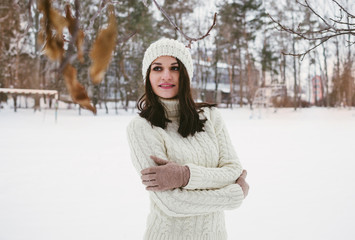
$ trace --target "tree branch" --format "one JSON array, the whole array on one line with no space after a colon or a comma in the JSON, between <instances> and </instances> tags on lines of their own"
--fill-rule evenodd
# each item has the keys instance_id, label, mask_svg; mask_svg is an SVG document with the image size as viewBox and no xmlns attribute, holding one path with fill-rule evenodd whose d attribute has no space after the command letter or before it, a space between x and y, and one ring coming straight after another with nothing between
<instances>
[{"instance_id":1,"label":"tree branch","mask_svg":"<svg viewBox=\"0 0 355 240\"><path fill-rule=\"evenodd\" d=\"M338 24L341 24L351 26L355 26L355 23L348 23L336 20L332 18L329 18L330 20Z\"/></svg>"},{"instance_id":2,"label":"tree branch","mask_svg":"<svg viewBox=\"0 0 355 240\"><path fill-rule=\"evenodd\" d=\"M213 27L215 26L216 22L217 13L214 14L213 24L211 25L206 34L202 36L197 38L193 38L186 35L176 24L166 12L156 1L157 0L153 0L154 3L158 9L164 16L174 28L176 30L182 34L185 39L189 41L189 44L185 47L191 48L191 45L193 41L198 41L203 39L208 36Z\"/></svg>"},{"instance_id":3,"label":"tree branch","mask_svg":"<svg viewBox=\"0 0 355 240\"><path fill-rule=\"evenodd\" d=\"M287 55L295 56L300 57L302 56L301 61L302 61L307 54L322 44L327 41L331 38L342 35L346 35L348 33L338 33L340 34L332 35L333 36L328 36L322 40L317 44L311 48L309 49L305 52L297 54L290 53L286 53L282 51L282 54Z\"/></svg>"},{"instance_id":4,"label":"tree branch","mask_svg":"<svg viewBox=\"0 0 355 240\"><path fill-rule=\"evenodd\" d=\"M268 13L269 18L281 28L281 32L282 30L284 31L298 36L303 39L311 41L322 40L325 38L329 37L328 36L316 37L311 37L305 36L308 34L316 33L321 34L325 34L329 32L329 28L318 30L320 31L310 31L305 33L301 33L296 31L293 29L287 27L283 25L277 21L269 14ZM330 34L329 36L331 36Z\"/></svg>"},{"instance_id":5,"label":"tree branch","mask_svg":"<svg viewBox=\"0 0 355 240\"><path fill-rule=\"evenodd\" d=\"M346 9L335 0L331 0L339 6L339 8L340 8L352 18L355 18L355 15L350 14Z\"/></svg>"},{"instance_id":6,"label":"tree branch","mask_svg":"<svg viewBox=\"0 0 355 240\"><path fill-rule=\"evenodd\" d=\"M325 28L314 31L310 31L304 32L296 30L292 28L287 27L283 25L277 21L269 14L268 15L272 22L276 24L276 29L295 35L305 40L310 41L316 41L312 44L316 44L305 52L297 54L281 52L285 55L288 55L302 57L301 61L310 51L315 49L322 44L332 38L342 35L355 35L355 29L349 27L355 25L355 24L351 23L346 23L341 21L341 17L339 21L329 18L333 23L332 25L326 20L312 8L309 4L307 0L304 0L304 3L302 3L298 0L296 0L297 3L306 8L307 8L323 22L326 26ZM345 10L336 0L331 0L334 2L340 7L340 9L347 13L349 17L354 17L350 13ZM348 25L348 28L340 28L336 24ZM318 37L308 36L314 34L318 35Z\"/></svg>"},{"instance_id":7,"label":"tree branch","mask_svg":"<svg viewBox=\"0 0 355 240\"><path fill-rule=\"evenodd\" d=\"M296 2L305 7L311 10L311 12L312 12L326 24L329 28L333 28L334 30L334 26L332 26L322 17L308 4L307 0L305 0L306 5L305 5L301 3L297 0L296 1Z\"/></svg>"},{"instance_id":8,"label":"tree branch","mask_svg":"<svg viewBox=\"0 0 355 240\"><path fill-rule=\"evenodd\" d=\"M2 22L6 20L10 15L10 12L8 12L7 15L1 18L0 17L0 22Z\"/></svg>"},{"instance_id":9,"label":"tree branch","mask_svg":"<svg viewBox=\"0 0 355 240\"><path fill-rule=\"evenodd\" d=\"M74 27L68 47L68 50L66 55L61 62L60 66L59 67L59 71L62 73L65 68L67 64L71 64L73 62L77 55L77 53L75 53L74 48L77 38L79 30L79 28L80 4L79 0L75 0L74 5L75 8ZM71 51L72 53L69 52Z\"/></svg>"},{"instance_id":10,"label":"tree branch","mask_svg":"<svg viewBox=\"0 0 355 240\"><path fill-rule=\"evenodd\" d=\"M119 38L117 41L118 44L124 43L128 41L130 39L138 33L136 32L134 32L129 35L122 38Z\"/></svg>"},{"instance_id":11,"label":"tree branch","mask_svg":"<svg viewBox=\"0 0 355 240\"><path fill-rule=\"evenodd\" d=\"M99 9L95 14L90 20L90 22L89 26L85 29L90 31L93 27L94 22L97 17L100 16L101 13L103 9L108 3L112 3L112 4L116 3L118 4L121 2L117 1L105 0L101 0L101 5L100 3ZM123 39L117 38L117 43L122 43L127 41L134 36L138 32L134 32L129 35L125 37L121 38Z\"/></svg>"},{"instance_id":12,"label":"tree branch","mask_svg":"<svg viewBox=\"0 0 355 240\"><path fill-rule=\"evenodd\" d=\"M90 23L86 30L89 30L93 28L93 25L96 18L100 15L102 10L105 6L107 4L108 0L101 0L101 2L99 6L99 9L95 14L90 20Z\"/></svg>"}]
</instances>

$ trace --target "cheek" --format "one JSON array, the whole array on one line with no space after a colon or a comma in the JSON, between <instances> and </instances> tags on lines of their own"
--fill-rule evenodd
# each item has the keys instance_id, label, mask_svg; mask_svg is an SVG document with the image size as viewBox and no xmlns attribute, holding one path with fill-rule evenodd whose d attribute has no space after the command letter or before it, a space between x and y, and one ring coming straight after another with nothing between
<instances>
[{"instance_id":1,"label":"cheek","mask_svg":"<svg viewBox=\"0 0 355 240\"><path fill-rule=\"evenodd\" d=\"M154 82L154 78L155 80L154 75L151 71L150 73L149 75L149 79L151 83Z\"/></svg>"},{"instance_id":2,"label":"cheek","mask_svg":"<svg viewBox=\"0 0 355 240\"><path fill-rule=\"evenodd\" d=\"M154 93L156 93L158 89L157 83L158 81L157 82L157 78L156 74L150 74L149 77L150 84L152 89Z\"/></svg>"},{"instance_id":3,"label":"cheek","mask_svg":"<svg viewBox=\"0 0 355 240\"><path fill-rule=\"evenodd\" d=\"M157 82L157 78L158 79L156 75L157 74L152 73L154 74L150 73L149 78L152 88L153 86L154 88Z\"/></svg>"}]
</instances>

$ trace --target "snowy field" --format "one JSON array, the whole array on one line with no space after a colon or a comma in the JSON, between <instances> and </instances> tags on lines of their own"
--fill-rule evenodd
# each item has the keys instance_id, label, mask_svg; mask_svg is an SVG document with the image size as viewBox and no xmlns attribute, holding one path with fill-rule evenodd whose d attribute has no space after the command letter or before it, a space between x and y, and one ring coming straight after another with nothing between
<instances>
[{"instance_id":1,"label":"snowy field","mask_svg":"<svg viewBox=\"0 0 355 240\"><path fill-rule=\"evenodd\" d=\"M120 110L118 115L111 113L107 115L102 111L97 117L84 110L80 117L77 110L58 110L58 123L54 123L54 110L43 110L35 113L31 110L19 109L16 114L10 109L0 109L0 240L142 240L149 208L148 195L131 163L125 128L134 115L131 111L127 112ZM291 109L280 109L276 114L271 110L263 110L260 117L250 118L251 112L247 109L221 109L232 139L243 165L248 171L249 195L240 208L232 211L226 211L226 224L230 240L355 240L355 110L312 108L295 111Z\"/></svg>"}]
</instances>

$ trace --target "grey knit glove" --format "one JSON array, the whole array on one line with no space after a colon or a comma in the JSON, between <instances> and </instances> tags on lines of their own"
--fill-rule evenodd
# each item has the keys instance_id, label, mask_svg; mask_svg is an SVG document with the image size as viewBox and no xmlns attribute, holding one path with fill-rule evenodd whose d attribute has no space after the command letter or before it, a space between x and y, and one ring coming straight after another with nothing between
<instances>
[{"instance_id":1,"label":"grey knit glove","mask_svg":"<svg viewBox=\"0 0 355 240\"><path fill-rule=\"evenodd\" d=\"M142 183L147 186L146 189L153 191L163 191L186 186L188 184L190 177L190 171L188 166L182 166L176 163L167 161L154 156L150 156L158 166L148 168L141 170L141 175Z\"/></svg>"}]
</instances>

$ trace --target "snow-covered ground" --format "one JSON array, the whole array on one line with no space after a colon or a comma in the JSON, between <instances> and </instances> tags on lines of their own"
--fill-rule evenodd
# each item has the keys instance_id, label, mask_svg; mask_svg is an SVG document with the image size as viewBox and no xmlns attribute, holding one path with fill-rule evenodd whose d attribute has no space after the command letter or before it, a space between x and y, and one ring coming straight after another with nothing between
<instances>
[{"instance_id":1,"label":"snow-covered ground","mask_svg":"<svg viewBox=\"0 0 355 240\"><path fill-rule=\"evenodd\" d=\"M10 109L0 109L0 240L137 240L142 239L149 207L148 195L131 163L125 128L134 115L131 111L127 112L120 110L118 115L101 112L96 117L84 110L80 117L77 110L58 110L58 123L55 123L53 110L44 110L35 113L31 110L19 109L16 114ZM281 109L276 114L269 110L263 110L260 119L256 113L252 119L249 109L220 109L242 163L248 171L249 195L241 207L232 211L226 211L226 224L230 240L255 240L259 239L274 240L351 240L355 239L355 146L354 142L355 130L355 110L311 108L295 111L291 109Z\"/></svg>"}]
</instances>

